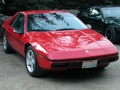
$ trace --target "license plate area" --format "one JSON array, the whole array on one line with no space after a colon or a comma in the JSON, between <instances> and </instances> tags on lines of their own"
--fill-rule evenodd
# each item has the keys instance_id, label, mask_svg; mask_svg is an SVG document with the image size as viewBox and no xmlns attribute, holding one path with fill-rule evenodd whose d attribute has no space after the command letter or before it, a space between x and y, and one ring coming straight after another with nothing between
<instances>
[{"instance_id":1,"label":"license plate area","mask_svg":"<svg viewBox=\"0 0 120 90\"><path fill-rule=\"evenodd\" d=\"M85 68L90 68L97 67L97 64L98 60L89 60L87 61L83 61L82 66L83 70Z\"/></svg>"}]
</instances>

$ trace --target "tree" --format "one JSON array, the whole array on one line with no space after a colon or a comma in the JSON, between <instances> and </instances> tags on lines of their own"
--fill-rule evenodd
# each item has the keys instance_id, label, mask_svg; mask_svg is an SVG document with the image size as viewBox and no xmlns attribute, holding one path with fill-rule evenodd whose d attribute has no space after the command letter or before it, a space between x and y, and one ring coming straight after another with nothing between
<instances>
[{"instance_id":1,"label":"tree","mask_svg":"<svg viewBox=\"0 0 120 90\"><path fill-rule=\"evenodd\" d=\"M41 10L46 9L80 9L80 10L87 7L99 5L110 5L108 4L120 5L120 0L4 0L5 2L5 4L4 5L0 5L0 10L5 12L2 12L7 15L12 15L18 11L25 10L30 10L43 9ZM5 10L2 10L3 9Z\"/></svg>"}]
</instances>

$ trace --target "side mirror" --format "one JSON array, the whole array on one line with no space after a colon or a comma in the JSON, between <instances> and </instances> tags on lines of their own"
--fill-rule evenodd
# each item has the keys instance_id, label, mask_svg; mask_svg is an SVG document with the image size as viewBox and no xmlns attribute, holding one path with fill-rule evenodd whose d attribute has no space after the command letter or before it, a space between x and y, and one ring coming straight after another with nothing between
<instances>
[{"instance_id":1,"label":"side mirror","mask_svg":"<svg viewBox=\"0 0 120 90\"><path fill-rule=\"evenodd\" d=\"M86 24L87 27L91 29L92 28L90 24Z\"/></svg>"},{"instance_id":2,"label":"side mirror","mask_svg":"<svg viewBox=\"0 0 120 90\"><path fill-rule=\"evenodd\" d=\"M13 32L19 34L23 34L24 33L22 29L14 29Z\"/></svg>"}]
</instances>

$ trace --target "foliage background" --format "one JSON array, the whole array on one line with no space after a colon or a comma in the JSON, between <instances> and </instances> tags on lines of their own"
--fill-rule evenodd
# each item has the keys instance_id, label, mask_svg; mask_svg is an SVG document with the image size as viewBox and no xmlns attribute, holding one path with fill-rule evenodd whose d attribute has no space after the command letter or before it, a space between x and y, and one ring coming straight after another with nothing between
<instances>
[{"instance_id":1,"label":"foliage background","mask_svg":"<svg viewBox=\"0 0 120 90\"><path fill-rule=\"evenodd\" d=\"M1 3L0 4L0 13L2 13L6 15L12 15L18 11L25 10L31 10L44 9L42 10L47 9L68 9L66 10L73 9L78 9L76 10L80 9L79 10L83 9L87 7L99 5L120 5L120 0L4 0L5 2L5 4Z\"/></svg>"}]
</instances>

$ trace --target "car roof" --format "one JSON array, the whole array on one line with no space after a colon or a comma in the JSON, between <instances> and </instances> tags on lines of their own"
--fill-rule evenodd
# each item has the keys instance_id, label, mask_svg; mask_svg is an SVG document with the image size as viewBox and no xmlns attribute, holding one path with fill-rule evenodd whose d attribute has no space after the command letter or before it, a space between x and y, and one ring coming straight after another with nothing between
<instances>
[{"instance_id":1,"label":"car roof","mask_svg":"<svg viewBox=\"0 0 120 90\"><path fill-rule=\"evenodd\" d=\"M27 15L33 14L46 13L58 13L59 12L64 13L69 11L61 10L28 10L26 11L21 11L18 13L23 13Z\"/></svg>"},{"instance_id":2,"label":"car roof","mask_svg":"<svg viewBox=\"0 0 120 90\"><path fill-rule=\"evenodd\" d=\"M94 6L90 8L98 8L101 9L99 8L109 9L116 8L120 8L120 6Z\"/></svg>"},{"instance_id":3,"label":"car roof","mask_svg":"<svg viewBox=\"0 0 120 90\"><path fill-rule=\"evenodd\" d=\"M104 8L100 8L103 9L120 9L120 7L102 7Z\"/></svg>"}]
</instances>

